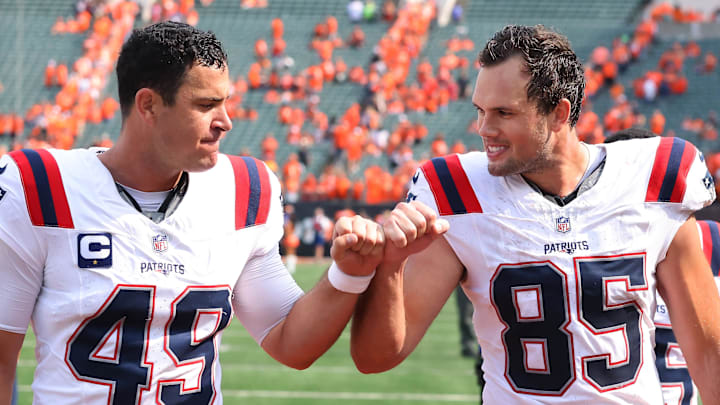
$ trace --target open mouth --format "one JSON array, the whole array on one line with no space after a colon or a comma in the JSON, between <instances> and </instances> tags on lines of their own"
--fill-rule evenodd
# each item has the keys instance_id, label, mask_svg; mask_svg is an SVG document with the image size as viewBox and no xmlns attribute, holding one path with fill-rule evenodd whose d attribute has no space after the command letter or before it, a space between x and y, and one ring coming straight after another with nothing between
<instances>
[{"instance_id":1,"label":"open mouth","mask_svg":"<svg viewBox=\"0 0 720 405\"><path fill-rule=\"evenodd\" d=\"M504 152L510 148L508 146L498 145L486 145L486 151L489 158L493 158L498 156L502 154Z\"/></svg>"}]
</instances>

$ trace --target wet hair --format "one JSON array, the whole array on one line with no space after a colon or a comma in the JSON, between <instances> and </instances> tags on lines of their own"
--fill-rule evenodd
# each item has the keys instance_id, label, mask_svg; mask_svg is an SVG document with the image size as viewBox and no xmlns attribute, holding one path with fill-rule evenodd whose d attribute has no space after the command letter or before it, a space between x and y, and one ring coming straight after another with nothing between
<instances>
[{"instance_id":1,"label":"wet hair","mask_svg":"<svg viewBox=\"0 0 720 405\"><path fill-rule=\"evenodd\" d=\"M567 98L571 104L569 120L572 127L577 124L584 94L585 80L582 64L572 49L570 43L566 37L541 25L531 26L509 25L494 34L479 55L479 63L484 66L491 66L499 64L516 55L521 55L525 62L525 72L531 77L526 88L528 100L534 101L540 113L547 115L556 107L562 98Z\"/></svg>"},{"instance_id":2,"label":"wet hair","mask_svg":"<svg viewBox=\"0 0 720 405\"><path fill-rule=\"evenodd\" d=\"M607 137L603 143L612 143L618 141L656 137L657 135L648 129L635 127L631 127L626 129L620 130Z\"/></svg>"},{"instance_id":3,"label":"wet hair","mask_svg":"<svg viewBox=\"0 0 720 405\"><path fill-rule=\"evenodd\" d=\"M159 94L166 105L173 105L178 90L182 84L185 74L194 64L221 69L227 67L227 55L220 42L213 33L199 30L187 24L169 21L165 21L139 29L135 29L123 46L118 59L116 70L118 82L119 99L123 118L127 117L134 102L135 94L142 88L150 88Z\"/></svg>"}]
</instances>

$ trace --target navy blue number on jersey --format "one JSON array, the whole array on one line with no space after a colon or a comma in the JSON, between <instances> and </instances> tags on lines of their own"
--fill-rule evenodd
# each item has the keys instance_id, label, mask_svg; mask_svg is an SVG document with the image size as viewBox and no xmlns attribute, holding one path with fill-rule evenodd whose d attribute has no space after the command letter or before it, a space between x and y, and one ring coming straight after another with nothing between
<instances>
[{"instance_id":1,"label":"navy blue number on jersey","mask_svg":"<svg viewBox=\"0 0 720 405\"><path fill-rule=\"evenodd\" d=\"M644 255L611 258L598 258L577 260L578 278L580 303L579 314L581 321L592 333L597 335L624 329L626 338L627 358L613 365L609 354L600 354L583 359L583 373L600 391L621 387L636 379L642 360L642 339L640 327L641 308L633 301L615 305L606 305L607 286L608 282L624 283L628 291L648 289L644 273Z\"/></svg>"},{"instance_id":2,"label":"navy blue number on jersey","mask_svg":"<svg viewBox=\"0 0 720 405\"><path fill-rule=\"evenodd\" d=\"M506 327L503 333L503 340L507 355L506 368L506 376L516 391L530 393L562 393L574 379L572 348L572 337L565 329L569 321L565 275L559 270L548 263L514 266L503 266L493 279L493 302ZM524 317L517 305L516 296L518 291L531 291L537 294L539 306L535 317ZM529 368L526 359L526 347L528 343L541 347L545 354L546 366L535 369Z\"/></svg>"},{"instance_id":3,"label":"navy blue number on jersey","mask_svg":"<svg viewBox=\"0 0 720 405\"><path fill-rule=\"evenodd\" d=\"M506 327L502 334L506 353L506 378L517 392L542 395L562 395L575 378L572 336L566 328L570 321L567 280L563 272L550 262L501 265L491 281L492 289L492 302L499 316ZM643 254L619 257L584 259L577 260L578 309L583 325L597 335L624 330L627 340L628 356L621 362L610 364L610 354L602 353L583 359L583 375L598 391L602 392L626 386L635 381L642 362L642 346L640 326L641 310L634 301L605 307L608 282L617 281L624 282L629 291L646 289ZM529 293L537 303L537 308L529 314L523 314L519 305L521 293ZM529 364L530 350L534 346L534 363L541 355L545 365Z\"/></svg>"},{"instance_id":4,"label":"navy blue number on jersey","mask_svg":"<svg viewBox=\"0 0 720 405\"><path fill-rule=\"evenodd\" d=\"M656 360L656 365L661 383L664 385L677 385L682 386L681 405L690 405L694 392L694 388L687 367L679 366L670 367L667 363L668 359L668 347L672 344L677 345L677 341L672 329L663 327L656 327L656 344L655 348Z\"/></svg>"},{"instance_id":5,"label":"navy blue number on jersey","mask_svg":"<svg viewBox=\"0 0 720 405\"><path fill-rule=\"evenodd\" d=\"M152 313L152 303L155 290L151 287L135 287L125 286L117 288L98 313L84 322L78 329L68 343L66 361L74 374L79 380L108 386L110 390L109 405L135 404L140 397L140 388L149 388L149 365L145 365L145 355L147 330ZM117 340L114 356L101 355L96 352L114 336Z\"/></svg>"},{"instance_id":6,"label":"navy blue number on jersey","mask_svg":"<svg viewBox=\"0 0 720 405\"><path fill-rule=\"evenodd\" d=\"M193 404L207 404L211 403L215 395L212 373L213 366L216 356L216 349L213 337L227 326L230 320L231 308L229 302L230 292L226 289L219 290L193 289L182 296L174 305L174 315L167 330L169 351L176 365L188 365L201 362L204 366L200 379L200 388L183 391L181 384L175 382L170 384L162 383L160 396L164 404L172 405L184 403ZM201 341L197 341L193 335L194 325L197 321L197 315L202 313L217 317L218 324L213 333Z\"/></svg>"},{"instance_id":7,"label":"navy blue number on jersey","mask_svg":"<svg viewBox=\"0 0 720 405\"><path fill-rule=\"evenodd\" d=\"M82 323L68 342L66 361L78 380L109 386L108 404L118 405L139 403L141 392L150 389L150 364L146 363L148 328L153 316L154 287L142 287L119 285L97 313ZM166 351L178 367L199 363L203 366L197 387L184 387L182 381L159 381L159 396L164 404L173 405L182 403L195 404L210 404L215 396L212 371L217 354L214 337L228 325L232 311L230 301L230 292L228 288L215 288L189 287L172 305L172 315L166 327ZM206 336L196 337L199 316L214 316L217 322L215 328ZM113 356L100 351L112 341L115 347Z\"/></svg>"}]
</instances>

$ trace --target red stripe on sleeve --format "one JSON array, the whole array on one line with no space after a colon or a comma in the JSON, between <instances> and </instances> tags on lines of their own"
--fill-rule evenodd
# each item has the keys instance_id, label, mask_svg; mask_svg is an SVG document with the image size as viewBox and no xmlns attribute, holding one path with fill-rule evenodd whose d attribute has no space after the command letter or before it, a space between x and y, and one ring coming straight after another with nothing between
<instances>
[{"instance_id":1,"label":"red stripe on sleeve","mask_svg":"<svg viewBox=\"0 0 720 405\"><path fill-rule=\"evenodd\" d=\"M435 169L431 159L420 166L429 184L438 208L440 215L453 215L453 211L451 207Z\"/></svg>"},{"instance_id":2,"label":"red stripe on sleeve","mask_svg":"<svg viewBox=\"0 0 720 405\"><path fill-rule=\"evenodd\" d=\"M682 203L687 187L687 176L695 156L696 150L694 146L687 142L684 149L677 177L670 200L674 203Z\"/></svg>"},{"instance_id":3,"label":"red stripe on sleeve","mask_svg":"<svg viewBox=\"0 0 720 405\"><path fill-rule=\"evenodd\" d=\"M63 228L74 228L74 226L61 174L56 161L52 155L47 150L41 149L37 150L45 166L49 181L58 227Z\"/></svg>"},{"instance_id":4,"label":"red stripe on sleeve","mask_svg":"<svg viewBox=\"0 0 720 405\"><path fill-rule=\"evenodd\" d=\"M712 237L710 228L708 223L704 221L699 221L698 224L701 230L702 236L702 245L703 251L708 263L711 263L713 246L712 245Z\"/></svg>"},{"instance_id":5,"label":"red stripe on sleeve","mask_svg":"<svg viewBox=\"0 0 720 405\"><path fill-rule=\"evenodd\" d=\"M258 225L266 223L269 214L271 202L271 196L272 192L268 173L266 165L262 161L255 159L255 162L258 170L258 174L260 179L261 191L259 206L256 221Z\"/></svg>"},{"instance_id":6,"label":"red stripe on sleeve","mask_svg":"<svg viewBox=\"0 0 720 405\"><path fill-rule=\"evenodd\" d=\"M247 166L242 158L234 156L229 156L235 177L235 230L245 228L246 224L250 187L250 183Z\"/></svg>"},{"instance_id":7,"label":"red stripe on sleeve","mask_svg":"<svg viewBox=\"0 0 720 405\"><path fill-rule=\"evenodd\" d=\"M657 150L648 186L645 202L658 201L659 196L667 169L670 155L673 144L673 138L662 138Z\"/></svg>"},{"instance_id":8,"label":"red stripe on sleeve","mask_svg":"<svg viewBox=\"0 0 720 405\"><path fill-rule=\"evenodd\" d=\"M483 211L466 174L460 163L458 154L452 154L445 158L446 161L456 187L468 213L482 213Z\"/></svg>"},{"instance_id":9,"label":"red stripe on sleeve","mask_svg":"<svg viewBox=\"0 0 720 405\"><path fill-rule=\"evenodd\" d=\"M16 163L20 172L28 211L32 224L36 226L44 226L45 222L43 216L36 184L33 172L29 162L23 152L19 150L10 153L9 155Z\"/></svg>"}]
</instances>

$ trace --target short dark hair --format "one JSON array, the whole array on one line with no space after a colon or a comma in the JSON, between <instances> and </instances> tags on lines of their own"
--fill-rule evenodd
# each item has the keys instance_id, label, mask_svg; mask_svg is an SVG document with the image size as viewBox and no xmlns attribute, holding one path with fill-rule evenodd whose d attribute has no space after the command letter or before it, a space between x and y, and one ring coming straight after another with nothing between
<instances>
[{"instance_id":1,"label":"short dark hair","mask_svg":"<svg viewBox=\"0 0 720 405\"><path fill-rule=\"evenodd\" d=\"M135 29L123 46L118 59L116 68L120 106L123 118L127 117L134 102L135 95L140 88L150 88L159 93L165 105L173 105L177 91L182 84L185 73L195 64L221 69L227 67L227 55L220 42L213 33L199 30L187 24L169 21L165 21L139 29Z\"/></svg>"},{"instance_id":2,"label":"short dark hair","mask_svg":"<svg viewBox=\"0 0 720 405\"><path fill-rule=\"evenodd\" d=\"M603 143L612 143L618 141L628 140L635 139L650 138L659 136L648 129L636 127L632 127L626 129L620 130L607 137Z\"/></svg>"},{"instance_id":3,"label":"short dark hair","mask_svg":"<svg viewBox=\"0 0 720 405\"><path fill-rule=\"evenodd\" d=\"M525 72L531 76L527 86L527 94L528 100L533 100L541 113L547 115L556 107L562 98L566 98L571 102L570 123L573 128L578 121L585 88L585 79L582 64L572 49L569 40L563 35L553 31L541 25L532 26L508 25L496 33L487 43L479 56L479 63L484 66L492 66L500 63L515 55L521 55L525 62Z\"/></svg>"}]
</instances>

